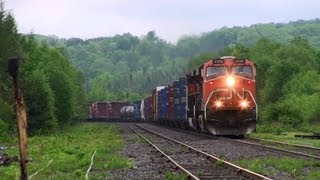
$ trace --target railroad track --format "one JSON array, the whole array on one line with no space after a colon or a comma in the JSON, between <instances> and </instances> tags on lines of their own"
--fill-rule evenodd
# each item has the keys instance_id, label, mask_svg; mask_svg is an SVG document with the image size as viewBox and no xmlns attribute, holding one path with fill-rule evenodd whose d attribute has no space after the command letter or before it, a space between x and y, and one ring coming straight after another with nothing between
<instances>
[{"instance_id":1,"label":"railroad track","mask_svg":"<svg viewBox=\"0 0 320 180\"><path fill-rule=\"evenodd\" d=\"M202 133L191 131L185 130L178 128L169 127L173 129L181 132L185 132L187 131L188 133L208 138L215 139L219 139L217 138L223 139L227 141L239 143L248 145L262 148L271 150L272 151L281 152L285 153L289 155L307 158L320 160L320 148L313 147L309 146L305 146L296 144L292 144L281 142L268 140L264 140L256 138L251 138L243 140L228 138L220 136L216 136L209 134ZM262 141L264 141L275 144L282 145L282 147L268 146L270 145L261 144ZM285 146L289 147L289 146L294 148L286 148ZM168 128L167 126L163 126L167 128Z\"/></svg>"},{"instance_id":2,"label":"railroad track","mask_svg":"<svg viewBox=\"0 0 320 180\"><path fill-rule=\"evenodd\" d=\"M188 175L189 179L269 179L268 177L255 173L247 169L245 169L212 155L179 141L166 136L160 134L149 129L144 128L138 125L129 125L129 128L136 133L170 161L176 167L181 170Z\"/></svg>"},{"instance_id":3,"label":"railroad track","mask_svg":"<svg viewBox=\"0 0 320 180\"><path fill-rule=\"evenodd\" d=\"M303 154L303 156L311 157L313 158L320 159L320 148L316 147L290 143L283 142L271 140L257 138L253 138L252 137L245 139L250 142L262 144L266 144L286 149L291 151L300 152L297 154Z\"/></svg>"},{"instance_id":4,"label":"railroad track","mask_svg":"<svg viewBox=\"0 0 320 180\"><path fill-rule=\"evenodd\" d=\"M154 124L141 124L139 125L152 130L160 134L162 134L175 139L179 139L179 141L201 150L209 154L215 155L224 160L237 164L241 161L263 160L258 163L261 163L264 169L263 173L270 178L275 179L294 179L296 176L300 176L297 178L302 178L309 175L311 171L314 172L320 169L320 167L311 163L310 165L306 165L302 171L298 175L293 174L294 169L284 172L282 169L268 163L268 160L273 159L285 160L287 158L291 161L296 161L301 162L300 160L311 162L317 162L319 158L312 156L306 155L299 153L283 150L279 150L276 148L254 145L258 143L253 143L249 144L241 142L246 140L240 140L210 135L182 129L156 125ZM273 169L272 171L268 171L268 169Z\"/></svg>"},{"instance_id":5,"label":"railroad track","mask_svg":"<svg viewBox=\"0 0 320 180\"><path fill-rule=\"evenodd\" d=\"M238 143L247 144L247 145L259 147L272 150L273 151L283 152L284 153L293 155L291 156L296 156L305 158L316 159L320 160L320 156L312 155L313 154L308 154L303 152L290 150L282 148L279 148L274 146L270 146L258 143L251 142L249 141L243 140L227 139L230 141L236 142Z\"/></svg>"}]
</instances>

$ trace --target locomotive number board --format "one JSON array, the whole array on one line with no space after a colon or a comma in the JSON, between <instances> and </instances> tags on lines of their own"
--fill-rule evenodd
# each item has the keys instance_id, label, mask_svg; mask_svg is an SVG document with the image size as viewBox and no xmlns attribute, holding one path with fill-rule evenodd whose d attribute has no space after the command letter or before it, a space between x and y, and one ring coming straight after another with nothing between
<instances>
[{"instance_id":1,"label":"locomotive number board","mask_svg":"<svg viewBox=\"0 0 320 180\"><path fill-rule=\"evenodd\" d=\"M243 59L236 59L234 62L237 64L245 63L245 60Z\"/></svg>"},{"instance_id":2,"label":"locomotive number board","mask_svg":"<svg viewBox=\"0 0 320 180\"><path fill-rule=\"evenodd\" d=\"M224 60L222 59L214 59L213 62L215 64L223 64L224 62Z\"/></svg>"}]
</instances>

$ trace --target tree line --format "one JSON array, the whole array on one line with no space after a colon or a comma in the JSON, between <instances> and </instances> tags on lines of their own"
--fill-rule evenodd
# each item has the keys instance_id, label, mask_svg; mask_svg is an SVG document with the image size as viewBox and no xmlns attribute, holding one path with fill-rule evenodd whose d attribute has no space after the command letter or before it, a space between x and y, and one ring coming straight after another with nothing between
<instances>
[{"instance_id":1,"label":"tree line","mask_svg":"<svg viewBox=\"0 0 320 180\"><path fill-rule=\"evenodd\" d=\"M7 59L13 56L19 56L20 59L19 84L23 94L27 108L28 122L28 132L32 134L46 133L51 132L58 128L75 122L84 117L86 113L84 86L84 75L75 66L70 63L66 56L61 50L38 42L33 35L22 35L18 33L16 24L13 16L4 10L4 6L1 2L0 7L0 101L0 140L8 139L15 130L16 125L15 114L15 102L13 94L12 80L7 71Z\"/></svg>"},{"instance_id":2,"label":"tree line","mask_svg":"<svg viewBox=\"0 0 320 180\"><path fill-rule=\"evenodd\" d=\"M62 39L55 36L36 36L38 40L42 41L52 46L62 49L75 65L81 69L85 76L86 80L86 90L89 101L104 100L131 100L138 99L146 95L157 85L166 85L189 71L188 65L193 58L202 53L209 52L211 53L220 51L226 48L241 44L245 46L251 46L258 40L262 38L266 38L283 44L288 45L293 38L298 36L307 39L312 47L320 48L320 19L306 21L302 20L288 23L279 23L257 24L246 27L223 28L202 34L198 36L182 36L176 44L170 43L158 37L154 31L150 31L144 36L138 37L128 33L111 37L103 37L85 40L78 38Z\"/></svg>"}]
</instances>

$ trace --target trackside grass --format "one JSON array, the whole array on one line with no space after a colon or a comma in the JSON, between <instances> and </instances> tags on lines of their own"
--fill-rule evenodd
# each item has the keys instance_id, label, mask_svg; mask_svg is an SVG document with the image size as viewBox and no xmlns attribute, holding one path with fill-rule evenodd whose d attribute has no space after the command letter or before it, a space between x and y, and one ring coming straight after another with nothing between
<instances>
[{"instance_id":1,"label":"trackside grass","mask_svg":"<svg viewBox=\"0 0 320 180\"><path fill-rule=\"evenodd\" d=\"M168 180L183 180L187 179L187 175L185 174L184 174L177 172L165 172L165 179Z\"/></svg>"},{"instance_id":2,"label":"trackside grass","mask_svg":"<svg viewBox=\"0 0 320 180\"><path fill-rule=\"evenodd\" d=\"M307 145L309 146L320 147L320 139L314 139L302 138L294 137L295 134L304 134L302 133L295 133L291 132L289 133L285 133L277 135L278 134L260 133L254 133L249 136L252 137L259 138L263 139L279 141L296 144Z\"/></svg>"},{"instance_id":3,"label":"trackside grass","mask_svg":"<svg viewBox=\"0 0 320 180\"><path fill-rule=\"evenodd\" d=\"M315 160L311 160L307 161L308 160L299 159L288 157L279 158L271 157L267 157L269 158L249 159L245 159L236 161L235 163L242 167L248 168L252 171L269 176L273 176L277 172L284 172L289 174L292 178L303 179L320 179L319 166L320 168L320 162L319 162Z\"/></svg>"},{"instance_id":4,"label":"trackside grass","mask_svg":"<svg viewBox=\"0 0 320 180\"><path fill-rule=\"evenodd\" d=\"M46 136L37 136L29 138L28 142L29 150L29 157L31 161L28 166L28 173L29 177L39 170L38 174L33 176L32 179L85 179L86 172L91 162L91 157L96 149L92 171L89 176L90 179L104 179L107 175L105 171L112 169L133 167L133 163L126 157L119 154L120 150L124 147L124 141L121 137L117 125L93 124L80 124L60 131L54 134ZM18 162L16 162L8 166L1 166L0 169L1 179L19 179L20 170ZM18 148L16 144L4 152L11 156L18 155Z\"/></svg>"}]
</instances>

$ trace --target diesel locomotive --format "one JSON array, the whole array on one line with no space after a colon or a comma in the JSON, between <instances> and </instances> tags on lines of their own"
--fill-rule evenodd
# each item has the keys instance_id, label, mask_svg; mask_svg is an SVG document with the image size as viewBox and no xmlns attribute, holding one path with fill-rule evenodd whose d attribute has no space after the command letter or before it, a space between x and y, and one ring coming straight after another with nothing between
<instances>
[{"instance_id":1,"label":"diesel locomotive","mask_svg":"<svg viewBox=\"0 0 320 180\"><path fill-rule=\"evenodd\" d=\"M197 130L210 132L211 134L220 135L237 135L242 136L251 133L255 128L258 117L258 108L256 100L256 86L255 79L256 71L255 64L249 60L245 59L238 59L232 56L226 56L218 59L210 60L198 67L198 69L187 75L188 97L188 110L187 108L188 122L189 126Z\"/></svg>"}]
</instances>

